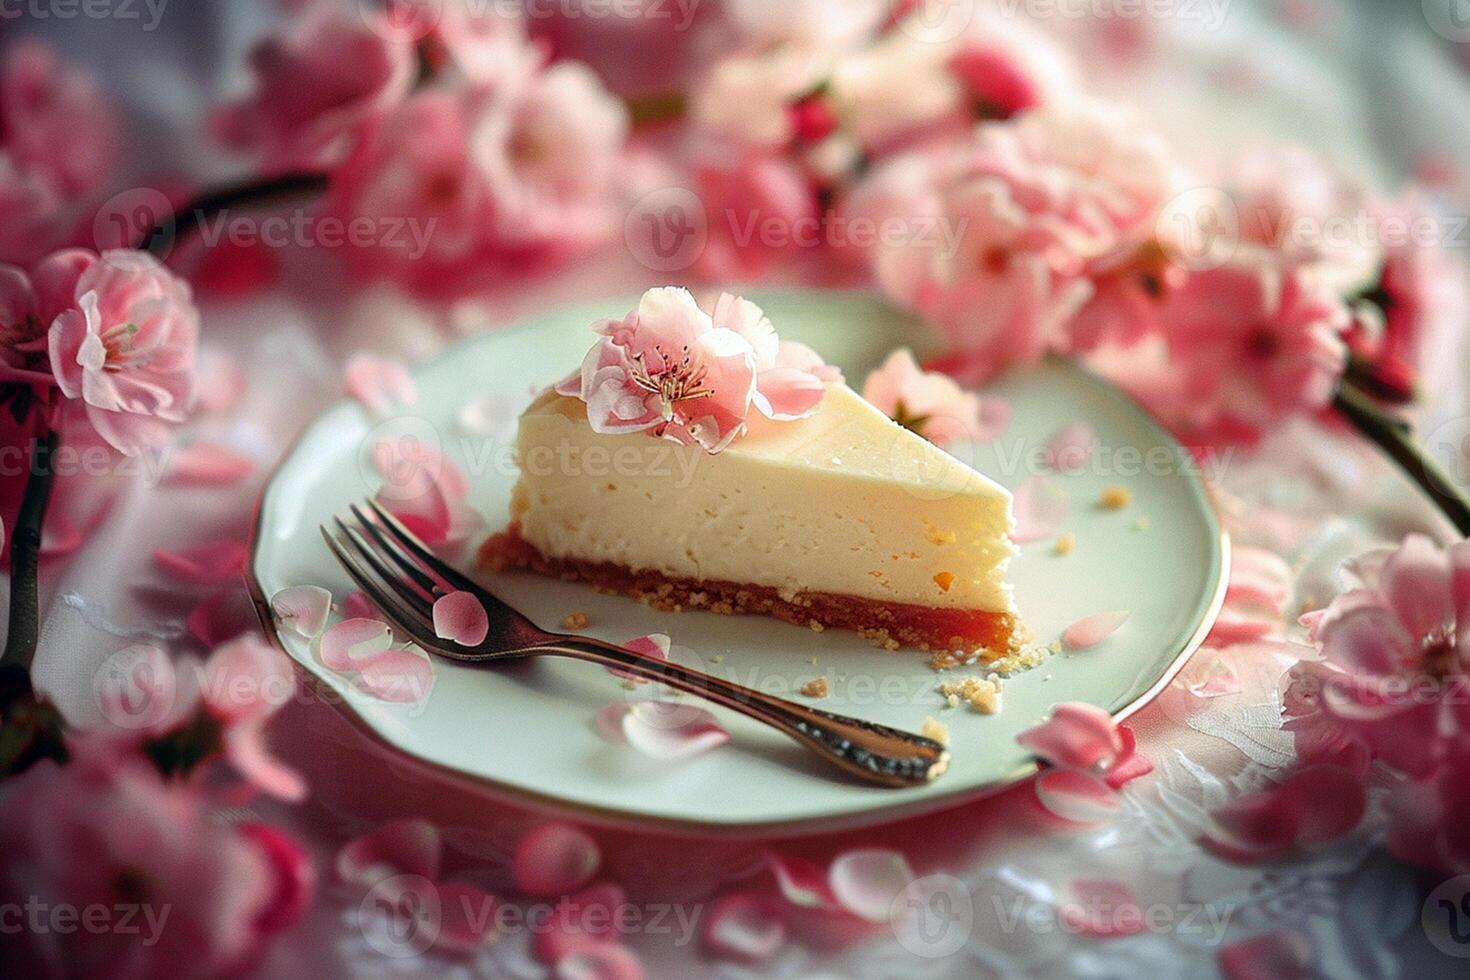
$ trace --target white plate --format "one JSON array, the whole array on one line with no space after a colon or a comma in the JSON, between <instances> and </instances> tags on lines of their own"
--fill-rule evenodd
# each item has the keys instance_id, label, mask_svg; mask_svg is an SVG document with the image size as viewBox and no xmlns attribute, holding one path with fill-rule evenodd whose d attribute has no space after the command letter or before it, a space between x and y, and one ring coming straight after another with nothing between
<instances>
[{"instance_id":1,"label":"white plate","mask_svg":"<svg viewBox=\"0 0 1470 980\"><path fill-rule=\"evenodd\" d=\"M1070 493L1075 552L1060 558L1049 540L1026 545L1010 571L1022 617L1043 645L1083 615L1124 609L1132 615L1120 632L1093 650L1059 654L1005 683L1003 712L993 716L944 708L925 653L877 651L852 633L815 633L772 620L701 613L666 614L576 585L520 574L488 577L491 589L542 625L555 630L568 611L586 611L591 635L618 643L649 632L667 632L696 666L788 695L816 675L826 675L834 690L820 707L916 731L930 715L949 725L953 760L949 772L930 786L907 790L878 789L851 781L775 733L728 711L715 710L734 737L729 745L677 765L657 764L600 737L593 724L599 707L632 695L600 667L547 659L479 670L436 660L431 695L415 706L377 701L320 663L311 645L287 632L278 637L284 649L369 729L407 754L591 820L761 833L815 830L873 822L939 807L998 788L1035 770L1013 738L1061 701L1086 701L1125 716L1157 693L1204 637L1223 599L1228 544L1189 455L1124 395L1077 367L1057 362L1001 382L990 393L1011 401L1011 429L994 443L955 450L1012 490L1037 470L1036 453L1061 426L1085 418L1103 446L1086 472L1054 477ZM375 426L354 402L335 405L310 426L268 485L261 502L249 576L258 605L285 586L318 583L342 597L351 587L319 537L318 526L347 504L374 493L379 480L366 460L367 447L384 432L415 432L436 443L471 472L472 501L493 531L504 525L515 471L509 455L515 410L530 400L531 389L563 377L586 351L591 321L631 309L633 296L560 312L468 341L415 371L420 397L408 416ZM795 291L755 295L785 336L810 342L857 382L895 345L930 346L930 338L910 321L861 293ZM465 437L455 419L469 399L487 394L505 398L506 429L494 439ZM1095 506L1102 487L1127 485L1133 503L1119 512Z\"/></svg>"}]
</instances>

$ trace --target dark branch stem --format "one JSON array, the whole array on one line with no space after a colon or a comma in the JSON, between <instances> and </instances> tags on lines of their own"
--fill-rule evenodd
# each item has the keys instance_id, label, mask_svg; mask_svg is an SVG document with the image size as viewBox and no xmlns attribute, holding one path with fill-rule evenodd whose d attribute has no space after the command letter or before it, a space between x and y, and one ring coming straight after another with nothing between
<instances>
[{"instance_id":1,"label":"dark branch stem","mask_svg":"<svg viewBox=\"0 0 1470 980\"><path fill-rule=\"evenodd\" d=\"M324 192L328 184L328 176L317 173L293 173L259 181L226 187L205 193L175 213L162 218L139 247L156 255L166 253L180 237L186 235L212 215L239 207L251 207Z\"/></svg>"},{"instance_id":2,"label":"dark branch stem","mask_svg":"<svg viewBox=\"0 0 1470 980\"><path fill-rule=\"evenodd\" d=\"M53 429L35 441L31 458L31 471L11 539L11 590L7 640L0 664L17 666L28 671L38 646L40 620L38 570L44 523L54 477L52 461L58 442L58 435Z\"/></svg>"},{"instance_id":3,"label":"dark branch stem","mask_svg":"<svg viewBox=\"0 0 1470 980\"><path fill-rule=\"evenodd\" d=\"M1470 499L1445 470L1415 438L1412 427L1403 419L1381 409L1360 389L1350 382L1343 382L1333 404L1356 428L1395 461L1408 477L1412 479L1451 521L1462 535L1470 537Z\"/></svg>"}]
</instances>

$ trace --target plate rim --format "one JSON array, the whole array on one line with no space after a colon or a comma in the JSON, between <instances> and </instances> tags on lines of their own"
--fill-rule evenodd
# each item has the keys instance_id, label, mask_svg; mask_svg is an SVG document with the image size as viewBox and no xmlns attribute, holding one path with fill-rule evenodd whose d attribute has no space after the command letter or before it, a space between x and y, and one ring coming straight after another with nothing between
<instances>
[{"instance_id":1,"label":"plate rim","mask_svg":"<svg viewBox=\"0 0 1470 980\"><path fill-rule=\"evenodd\" d=\"M448 778L468 781L477 789L506 802L543 808L598 826L692 836L719 834L733 839L822 834L890 823L963 805L1009 790L1037 773L1043 767L1035 760L987 783L906 802L896 796L892 804L880 802L870 808L807 817L727 822L649 815L574 800L514 785L432 759L392 741L369 721L345 697L316 698L399 759ZM258 571L266 504L284 471L309 436L338 408L352 402L345 396L323 407L296 433L272 467L256 497L247 540L248 559L244 574L247 591L267 639L290 661L296 673L321 694L331 687L290 653L280 635ZM1159 697L1202 645L1218 619L1228 591L1232 542L1211 487L1201 480L1192 483L1217 536L1216 586L1195 628L1150 687L1110 714L1116 722L1123 722ZM464 350L489 338L532 330L545 320L579 308L605 304L611 308L635 294L616 294L568 304L520 318L509 324L460 339L409 369L412 373L462 354ZM747 290L758 298L822 295L887 304L881 295L870 289L780 287ZM1102 389L1140 413L1161 434L1177 443L1177 439L1122 389L1076 361L1055 357L1088 376Z\"/></svg>"}]
</instances>

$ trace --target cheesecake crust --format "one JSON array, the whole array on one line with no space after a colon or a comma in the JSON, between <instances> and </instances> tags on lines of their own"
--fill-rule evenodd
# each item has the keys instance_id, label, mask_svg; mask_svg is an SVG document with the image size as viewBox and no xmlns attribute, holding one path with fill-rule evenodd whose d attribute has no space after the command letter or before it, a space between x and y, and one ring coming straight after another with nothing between
<instances>
[{"instance_id":1,"label":"cheesecake crust","mask_svg":"<svg viewBox=\"0 0 1470 980\"><path fill-rule=\"evenodd\" d=\"M828 628L853 630L886 649L957 650L981 653L981 660L993 660L1008 654L1021 640L1013 614L988 610L957 610L878 601L856 596L816 592L785 594L773 587L724 581L673 578L653 571L636 571L618 565L548 557L524 539L514 523L505 531L492 536L479 547L478 566L494 571L527 570L560 580L586 583L601 592L624 595L660 611L705 610L728 615L765 615L818 631Z\"/></svg>"}]
</instances>

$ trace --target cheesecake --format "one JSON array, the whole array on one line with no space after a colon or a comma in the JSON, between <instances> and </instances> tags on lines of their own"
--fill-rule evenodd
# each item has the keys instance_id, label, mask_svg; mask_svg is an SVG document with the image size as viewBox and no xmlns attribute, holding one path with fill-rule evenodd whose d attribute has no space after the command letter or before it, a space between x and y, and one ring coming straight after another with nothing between
<instances>
[{"instance_id":1,"label":"cheesecake","mask_svg":"<svg viewBox=\"0 0 1470 980\"><path fill-rule=\"evenodd\" d=\"M642 303L628 318L598 325L600 338L575 376L540 395L518 420L517 453L520 468L507 527L480 547L481 565L495 570L522 569L628 596L657 609L767 615L809 628L855 630L881 646L1005 654L1015 645L1019 629L1005 567L1013 554L1011 498L1006 490L865 402L809 349L781 342L754 304L723 296L710 316L680 290Z\"/></svg>"}]
</instances>

